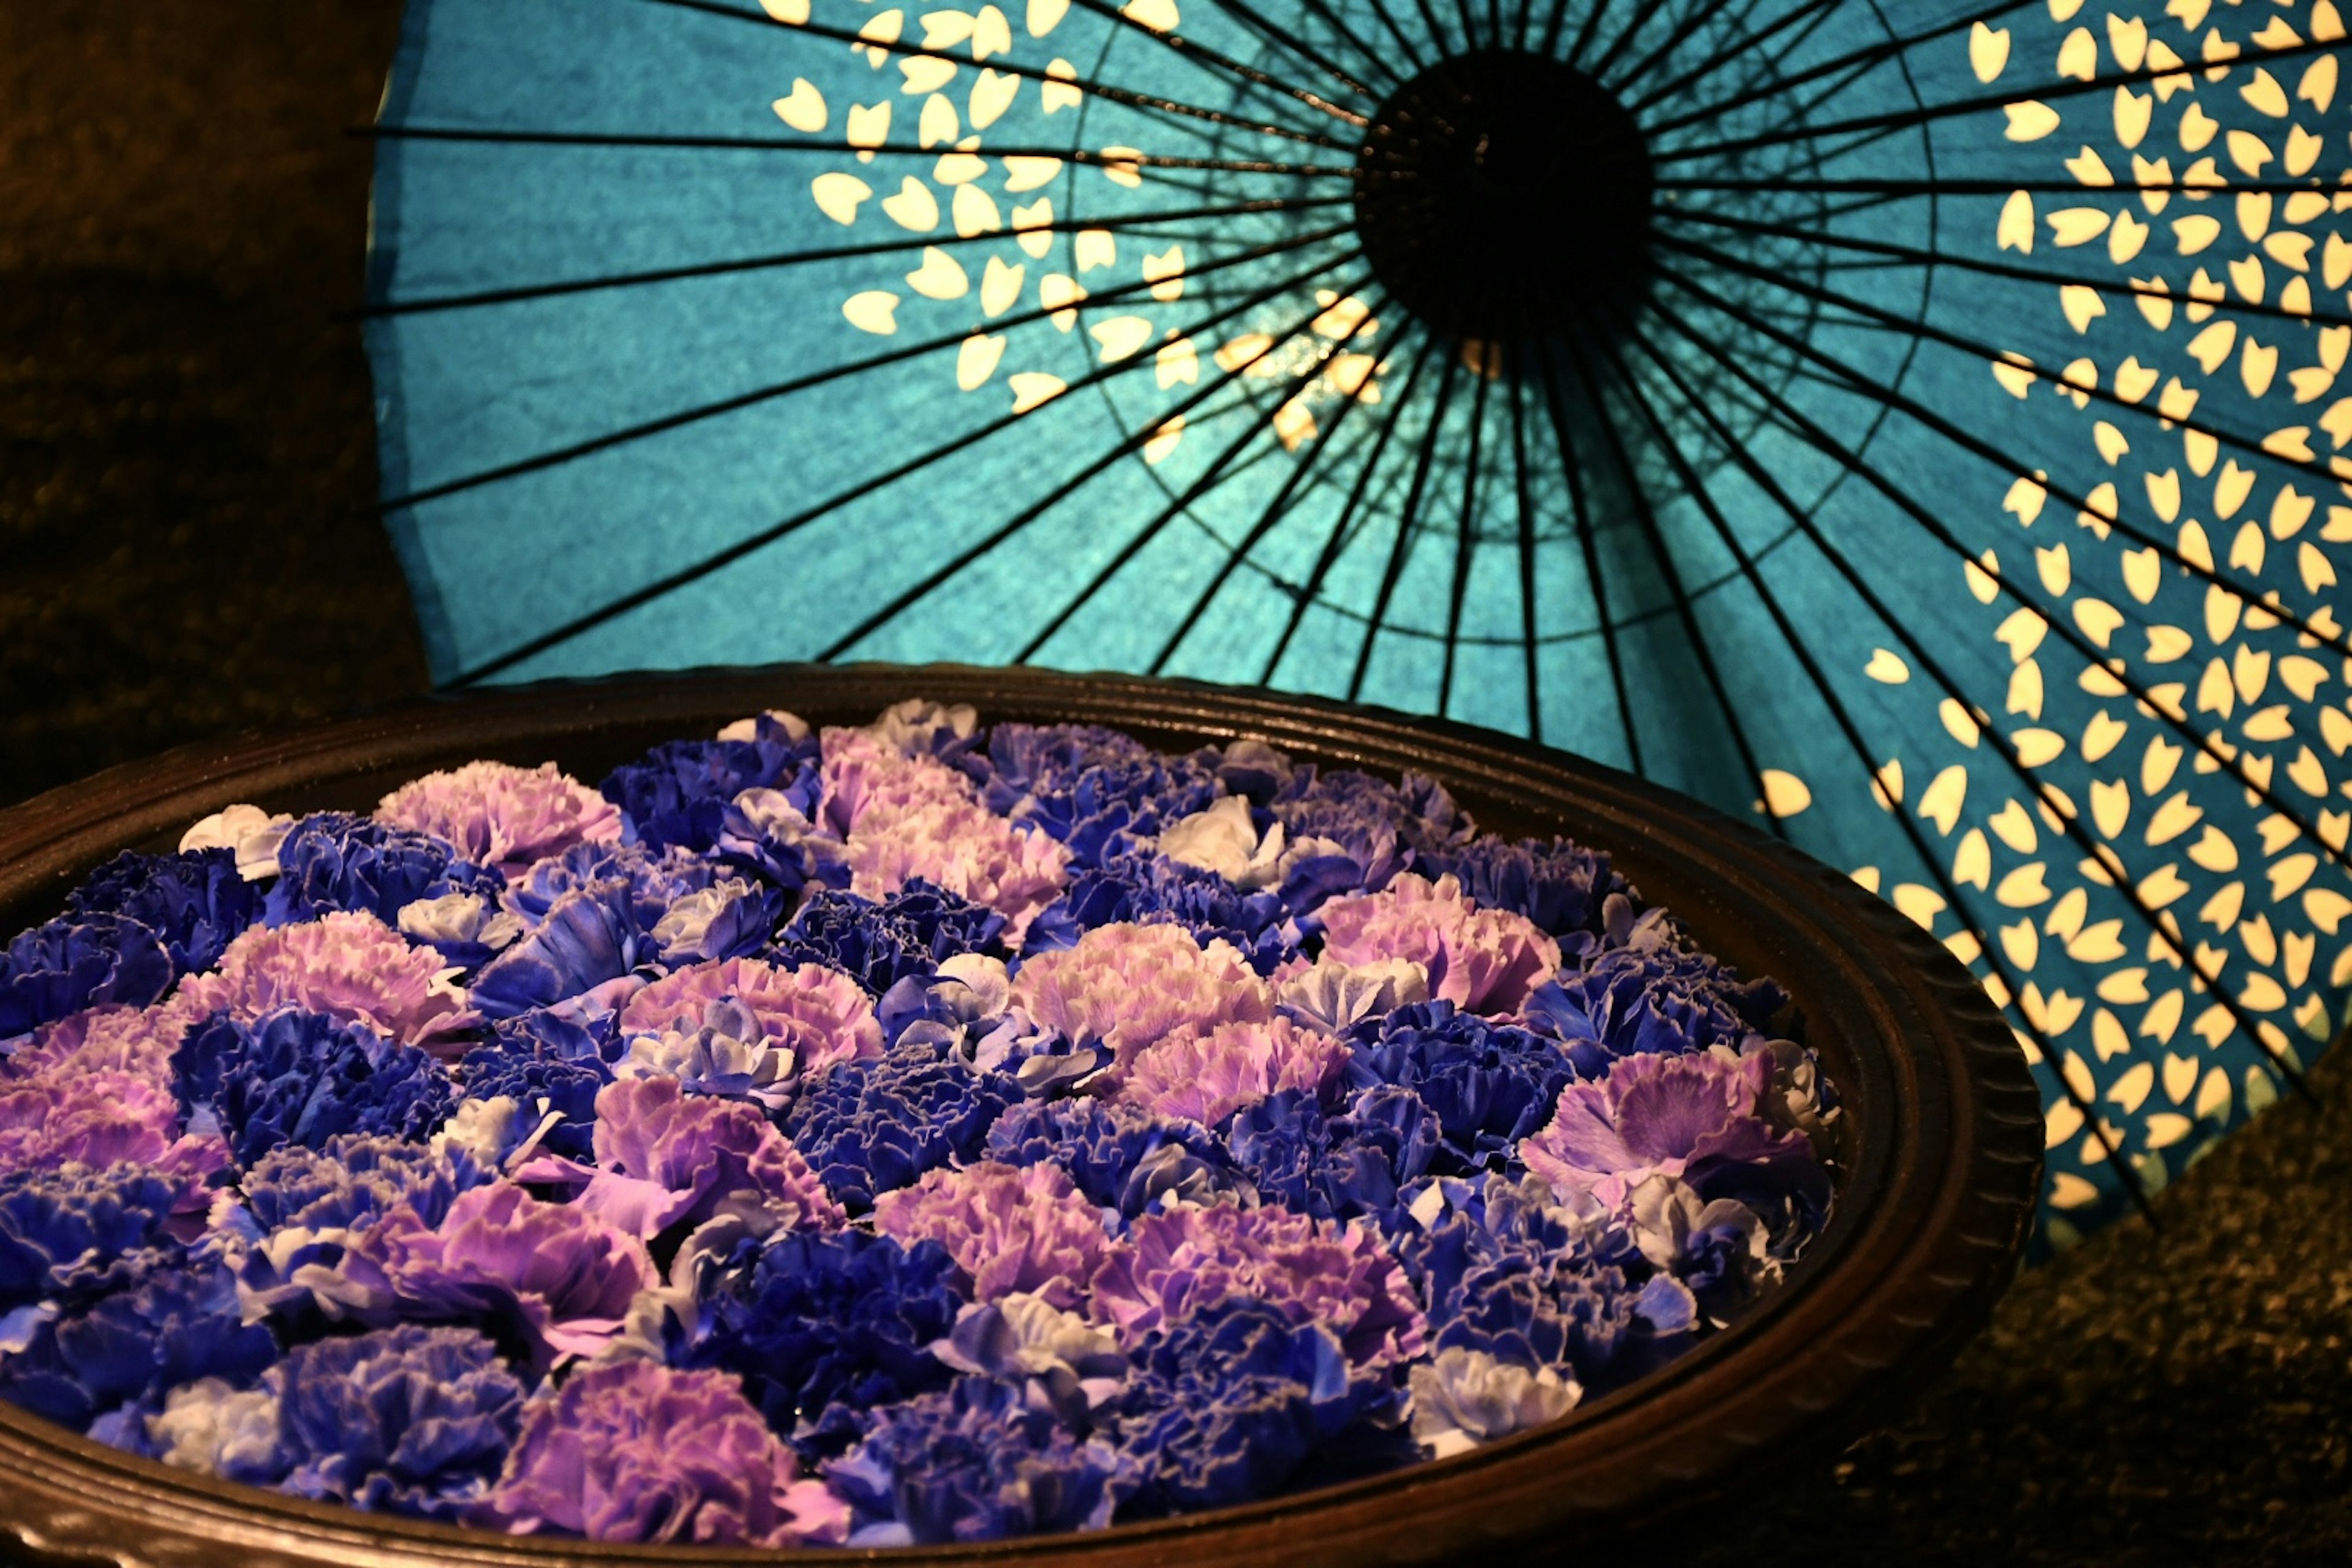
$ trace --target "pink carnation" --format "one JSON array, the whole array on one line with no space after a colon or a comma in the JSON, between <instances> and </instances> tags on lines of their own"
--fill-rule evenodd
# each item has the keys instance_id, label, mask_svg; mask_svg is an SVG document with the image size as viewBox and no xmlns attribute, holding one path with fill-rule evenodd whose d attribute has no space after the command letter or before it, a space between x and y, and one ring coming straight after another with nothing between
<instances>
[{"instance_id":1,"label":"pink carnation","mask_svg":"<svg viewBox=\"0 0 2352 1568\"><path fill-rule=\"evenodd\" d=\"M435 835L453 844L467 860L515 874L540 858L561 854L580 844L614 842L622 835L619 808L549 763L530 770L492 761L476 761L453 771L427 773L382 798L376 818L394 826Z\"/></svg>"},{"instance_id":2,"label":"pink carnation","mask_svg":"<svg viewBox=\"0 0 2352 1568\"><path fill-rule=\"evenodd\" d=\"M443 963L430 947L415 947L371 913L337 911L312 921L277 928L253 927L231 942L215 973L188 976L169 1002L187 1008L194 1017L223 1010L243 1023L285 1005L363 1025L411 1044L423 1042L458 1013L460 997L434 985Z\"/></svg>"},{"instance_id":3,"label":"pink carnation","mask_svg":"<svg viewBox=\"0 0 2352 1568\"><path fill-rule=\"evenodd\" d=\"M584 1369L530 1404L501 1476L477 1521L520 1534L551 1529L597 1541L674 1542L773 1549L845 1541L851 1518L850 1506L819 1480L800 1478L793 1452L778 1438L726 1372L675 1370L654 1362L633 1360Z\"/></svg>"},{"instance_id":4,"label":"pink carnation","mask_svg":"<svg viewBox=\"0 0 2352 1568\"><path fill-rule=\"evenodd\" d=\"M26 1047L0 1063L0 1087L13 1079L53 1073L121 1072L164 1087L172 1081L171 1056L177 1050L188 1027L208 1015L208 1009L199 1009L194 995L184 986L179 995L147 1008L109 1004L84 1010L37 1029Z\"/></svg>"},{"instance_id":5,"label":"pink carnation","mask_svg":"<svg viewBox=\"0 0 2352 1568\"><path fill-rule=\"evenodd\" d=\"M1033 1292L1063 1310L1082 1305L1087 1286L1109 1247L1101 1214L1075 1187L1064 1171L1048 1163L1020 1167L985 1161L963 1170L934 1169L911 1186L883 1194L875 1202L876 1228L907 1245L926 1239L940 1242L971 1279L974 1299L990 1302L1014 1292Z\"/></svg>"},{"instance_id":6,"label":"pink carnation","mask_svg":"<svg viewBox=\"0 0 2352 1568\"><path fill-rule=\"evenodd\" d=\"M367 1231L361 1246L365 1262L380 1272L396 1306L393 1317L404 1320L466 1319L488 1313L513 1320L531 1342L535 1362L542 1367L601 1352L621 1330L635 1296L659 1278L639 1238L604 1223L578 1205L542 1202L514 1184L499 1179L458 1195L439 1227L429 1226L413 1206L401 1206Z\"/></svg>"},{"instance_id":7,"label":"pink carnation","mask_svg":"<svg viewBox=\"0 0 2352 1568\"><path fill-rule=\"evenodd\" d=\"M1430 995L1484 1016L1507 1016L1519 1012L1533 991L1554 976L1561 962L1558 943L1526 917L1507 910L1477 909L1463 893L1459 880L1449 874L1433 883L1417 874L1400 874L1381 892L1332 900L1318 911L1326 931L1325 955L1351 967L1400 959L1421 964L1427 973Z\"/></svg>"},{"instance_id":8,"label":"pink carnation","mask_svg":"<svg viewBox=\"0 0 2352 1568\"><path fill-rule=\"evenodd\" d=\"M730 997L752 1013L763 1033L762 1048L794 1053L793 1077L803 1080L841 1061L880 1057L885 1043L869 995L853 978L821 965L808 963L789 970L756 959L736 958L694 964L647 984L630 997L620 1016L622 1037L698 1031L710 1003Z\"/></svg>"},{"instance_id":9,"label":"pink carnation","mask_svg":"<svg viewBox=\"0 0 2352 1568\"><path fill-rule=\"evenodd\" d=\"M784 1228L838 1228L846 1218L798 1152L750 1101L687 1094L673 1078L620 1079L604 1088L596 1098L593 1148L598 1170L578 1202L606 1223L648 1239L678 1223L695 1224L710 1218L731 1198L755 1204Z\"/></svg>"},{"instance_id":10,"label":"pink carnation","mask_svg":"<svg viewBox=\"0 0 2352 1568\"><path fill-rule=\"evenodd\" d=\"M1012 985L1012 1001L1039 1024L1060 1030L1075 1042L1098 1042L1111 1050L1121 1073L1135 1055L1181 1027L1235 1022L1267 1023L1274 1016L1272 992L1229 943L1218 938L1203 947L1182 926L1111 923L1087 931L1073 947L1026 958Z\"/></svg>"},{"instance_id":11,"label":"pink carnation","mask_svg":"<svg viewBox=\"0 0 2352 1568\"><path fill-rule=\"evenodd\" d=\"M824 731L824 798L818 813L823 826L844 839L852 892L881 900L917 877L1005 915L1007 942L1017 946L1035 915L1058 896L1067 881L1067 851L1047 834L1018 827L982 806L970 780L930 756L907 756L866 731Z\"/></svg>"},{"instance_id":12,"label":"pink carnation","mask_svg":"<svg viewBox=\"0 0 2352 1568\"><path fill-rule=\"evenodd\" d=\"M0 1084L0 1172L47 1168L69 1162L102 1168L120 1161L152 1165L163 1162L179 1136L180 1107L168 1090L149 1079L118 1071L52 1071Z\"/></svg>"},{"instance_id":13,"label":"pink carnation","mask_svg":"<svg viewBox=\"0 0 2352 1568\"><path fill-rule=\"evenodd\" d=\"M1181 1027L1136 1055L1129 1064L1120 1095L1157 1116L1184 1118L1213 1127L1235 1111L1286 1089L1316 1092L1340 1072L1349 1058L1349 1049L1333 1037L1296 1026L1287 1016L1278 1015L1267 1022L1236 1022Z\"/></svg>"},{"instance_id":14,"label":"pink carnation","mask_svg":"<svg viewBox=\"0 0 2352 1568\"><path fill-rule=\"evenodd\" d=\"M1642 1053L1617 1059L1601 1083L1570 1083L1559 1094L1552 1121L1521 1142L1519 1152L1528 1168L1563 1194L1587 1194L1611 1210L1623 1206L1633 1191L1653 1176L1677 1178L1701 1159L1747 1164L1811 1161L1811 1146L1801 1131L1785 1131L1767 1119L1761 1108L1771 1087L1774 1061L1769 1050L1738 1057L1724 1047L1681 1055Z\"/></svg>"},{"instance_id":15,"label":"pink carnation","mask_svg":"<svg viewBox=\"0 0 2352 1568\"><path fill-rule=\"evenodd\" d=\"M1133 1223L1129 1239L1115 1246L1093 1280L1093 1314L1112 1323L1129 1342L1161 1325L1179 1322L1234 1298L1257 1300L1282 1310L1293 1323L1320 1323L1336 1336L1352 1362L1384 1366L1414 1358L1424 1347L1427 1325L1401 1266L1369 1224L1324 1222L1275 1205L1249 1208L1221 1203L1145 1214Z\"/></svg>"}]
</instances>

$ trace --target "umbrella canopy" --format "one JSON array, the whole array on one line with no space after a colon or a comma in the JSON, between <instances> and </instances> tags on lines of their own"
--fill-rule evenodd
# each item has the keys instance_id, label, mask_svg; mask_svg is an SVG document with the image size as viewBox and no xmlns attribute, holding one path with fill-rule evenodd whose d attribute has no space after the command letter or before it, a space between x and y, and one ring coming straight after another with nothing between
<instances>
[{"instance_id":1,"label":"umbrella canopy","mask_svg":"<svg viewBox=\"0 0 2352 1568\"><path fill-rule=\"evenodd\" d=\"M2352 209L2335 4L1782 0L1042 0L922 10L862 0L413 0L380 121L368 344L379 383L385 506L444 683L782 658L960 659L1150 670L1349 697L1536 735L1746 812L1854 875L1945 940L2011 1015L2049 1090L2049 1239L2062 1243L2164 1182L2213 1137L2276 1098L2341 1026L2352 981L2352 716L2337 576L2352 565L2352 405L2337 387L2351 344Z\"/></svg>"}]
</instances>

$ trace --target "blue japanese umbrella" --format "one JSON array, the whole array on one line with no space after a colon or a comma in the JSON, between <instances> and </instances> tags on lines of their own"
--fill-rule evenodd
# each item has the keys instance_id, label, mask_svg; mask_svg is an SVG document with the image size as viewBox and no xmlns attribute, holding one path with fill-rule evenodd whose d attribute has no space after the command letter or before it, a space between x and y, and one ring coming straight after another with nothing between
<instances>
[{"instance_id":1,"label":"blue japanese umbrella","mask_svg":"<svg viewBox=\"0 0 2352 1568\"><path fill-rule=\"evenodd\" d=\"M2352 983L2352 718L2338 578L2352 563L2348 121L2337 95L2344 20L2331 0L1031 0L919 11L862 0L413 0L379 123L369 340L379 387L384 504L444 684L783 658L1015 661L1171 673L1360 699L1540 737L1760 817L1937 933L2006 1009L2049 1088L2047 1238L2060 1244L2159 1186L2217 1135L2279 1097L2342 1024Z\"/></svg>"}]
</instances>

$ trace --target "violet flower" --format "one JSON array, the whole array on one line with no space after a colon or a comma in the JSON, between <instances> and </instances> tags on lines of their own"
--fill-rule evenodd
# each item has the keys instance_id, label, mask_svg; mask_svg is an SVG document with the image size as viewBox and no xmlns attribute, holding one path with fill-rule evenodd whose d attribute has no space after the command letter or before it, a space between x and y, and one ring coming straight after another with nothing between
<instances>
[{"instance_id":1,"label":"violet flower","mask_svg":"<svg viewBox=\"0 0 2352 1568\"><path fill-rule=\"evenodd\" d=\"M620 1014L619 1037L631 1043L629 1072L678 1069L704 1031L717 1031L704 1045L732 1062L740 1054L745 1072L779 1104L794 1086L840 1062L879 1058L884 1044L871 999L852 977L810 963L789 970L756 959L735 958L680 970L637 991ZM714 1015L714 1005L728 1000L748 1014ZM743 1051L730 1054L719 1041L734 1040Z\"/></svg>"},{"instance_id":2,"label":"violet flower","mask_svg":"<svg viewBox=\"0 0 2352 1568\"><path fill-rule=\"evenodd\" d=\"M1266 1199L1321 1220L1367 1219L1393 1229L1403 1188L1430 1173L1444 1136L1438 1117L1413 1089L1385 1084L1358 1091L1328 1112L1318 1096L1288 1089L1234 1112L1223 1133L1230 1154Z\"/></svg>"},{"instance_id":3,"label":"violet flower","mask_svg":"<svg viewBox=\"0 0 2352 1568\"><path fill-rule=\"evenodd\" d=\"M173 960L161 936L142 922L125 915L64 916L18 934L0 955L0 1041L7 1040L89 1007L111 1003L142 1006L158 999L176 978Z\"/></svg>"},{"instance_id":4,"label":"violet flower","mask_svg":"<svg viewBox=\"0 0 2352 1568\"><path fill-rule=\"evenodd\" d=\"M1215 795L1215 776L1202 759L1161 755L1122 732L1097 726L999 723L989 735L986 793L988 807L1020 823L1033 824L1066 847L1073 864L1082 869L1137 848L1171 823L1205 808Z\"/></svg>"},{"instance_id":5,"label":"violet flower","mask_svg":"<svg viewBox=\"0 0 2352 1568\"><path fill-rule=\"evenodd\" d=\"M341 813L326 812L298 819L277 848L279 875L270 887L265 903L267 923L273 927L310 921L332 911L366 911L389 924L406 905L457 891L496 896L504 886L499 872L467 861L453 846L439 837Z\"/></svg>"},{"instance_id":6,"label":"violet flower","mask_svg":"<svg viewBox=\"0 0 2352 1568\"><path fill-rule=\"evenodd\" d=\"M1075 876L1064 895L1041 912L1025 935L1023 951L1031 955L1072 946L1088 931L1117 923L1171 924L1190 931L1201 946L1221 939L1244 956L1259 975L1269 975L1297 956L1298 929L1288 902L1276 890L1242 890L1213 871L1183 865L1161 854L1139 852L1110 857Z\"/></svg>"},{"instance_id":7,"label":"violet flower","mask_svg":"<svg viewBox=\"0 0 2352 1568\"><path fill-rule=\"evenodd\" d=\"M614 842L621 835L621 816L615 806L549 763L530 770L492 761L476 761L452 771L430 773L385 795L376 808L375 818L391 826L436 837L452 845L466 860L511 876L524 870L535 860L562 854L578 845Z\"/></svg>"},{"instance_id":8,"label":"violet flower","mask_svg":"<svg viewBox=\"0 0 2352 1568\"><path fill-rule=\"evenodd\" d=\"M431 948L415 948L373 914L337 911L299 925L249 930L229 943L216 974L191 975L172 1000L199 1016L225 1010L239 1022L250 1024L265 1014L289 1006L358 1024L407 1043L424 1043L456 1020L463 996L437 984L443 965Z\"/></svg>"},{"instance_id":9,"label":"violet flower","mask_svg":"<svg viewBox=\"0 0 2352 1568\"><path fill-rule=\"evenodd\" d=\"M171 1080L170 1059L191 1026L209 1015L184 994L144 1008L110 1003L77 1012L37 1028L15 1054L0 1059L0 1089L14 1080L50 1075L61 1077L93 1071L116 1071L162 1085Z\"/></svg>"},{"instance_id":10,"label":"violet flower","mask_svg":"<svg viewBox=\"0 0 2352 1568\"><path fill-rule=\"evenodd\" d=\"M547 1007L626 977L656 956L656 942L641 929L629 883L614 879L575 888L559 897L530 934L499 954L474 976L467 998L474 1008L492 1019L513 1017L532 1009Z\"/></svg>"},{"instance_id":11,"label":"violet flower","mask_svg":"<svg viewBox=\"0 0 2352 1568\"><path fill-rule=\"evenodd\" d=\"M945 960L963 954L979 954L1000 959L1007 955L1000 938L1007 923L1001 913L917 878L878 901L850 892L826 889L811 892L774 944L773 958L786 964L814 964L851 975L877 999L905 979L929 977Z\"/></svg>"},{"instance_id":12,"label":"violet flower","mask_svg":"<svg viewBox=\"0 0 2352 1568\"><path fill-rule=\"evenodd\" d=\"M1180 927L1114 923L1087 931L1070 949L1034 955L1024 962L1013 981L1012 1001L1039 1023L1062 1032L1076 1044L1099 1043L1111 1051L1118 1072L1139 1052L1181 1026L1269 1021L1273 1016L1271 990L1227 943L1213 941L1204 947Z\"/></svg>"},{"instance_id":13,"label":"violet flower","mask_svg":"<svg viewBox=\"0 0 2352 1568\"><path fill-rule=\"evenodd\" d=\"M1475 908L1464 898L1459 882L1447 876L1433 883L1408 872L1394 879L1383 892L1333 900L1322 906L1318 917L1326 931L1325 952L1341 963L1356 965L1402 959L1423 966L1433 998L1450 1002L1465 1011L1488 1016L1511 1016L1526 1005L1529 994L1559 972L1559 945L1525 916Z\"/></svg>"},{"instance_id":14,"label":"violet flower","mask_svg":"<svg viewBox=\"0 0 2352 1568\"><path fill-rule=\"evenodd\" d=\"M1159 1119L1131 1104L1089 1098L1029 1101L1007 1109L986 1131L987 1157L1021 1167L1049 1163L1067 1174L1089 1203L1130 1219L1166 1202L1205 1203L1225 1194L1238 1202L1255 1203L1258 1194L1219 1141L1199 1124Z\"/></svg>"},{"instance_id":15,"label":"violet flower","mask_svg":"<svg viewBox=\"0 0 2352 1568\"><path fill-rule=\"evenodd\" d=\"M1128 1239L1115 1246L1093 1279L1093 1311L1129 1339L1192 1317L1234 1298L1262 1301L1282 1310L1292 1323L1320 1323L1338 1338L1351 1362L1381 1367L1412 1359L1423 1350L1428 1327L1397 1260L1370 1226L1320 1221L1272 1205L1251 1208L1216 1203L1140 1215L1130 1226Z\"/></svg>"},{"instance_id":16,"label":"violet flower","mask_svg":"<svg viewBox=\"0 0 2352 1568\"><path fill-rule=\"evenodd\" d=\"M698 1225L725 1209L752 1211L778 1228L837 1227L846 1216L826 1194L811 1167L751 1104L702 1096L686 1096L674 1079L635 1079L609 1084L597 1097L593 1146L598 1170L577 1201L581 1208L615 1228L649 1239L675 1226Z\"/></svg>"},{"instance_id":17,"label":"violet flower","mask_svg":"<svg viewBox=\"0 0 2352 1568\"><path fill-rule=\"evenodd\" d=\"M850 1510L821 1482L801 1478L793 1451L776 1439L726 1373L677 1370L635 1359L583 1370L529 1404L502 1476L474 1514L474 1521L514 1533L562 1532L599 1541L783 1549L845 1540Z\"/></svg>"},{"instance_id":18,"label":"violet flower","mask_svg":"<svg viewBox=\"0 0 2352 1568\"><path fill-rule=\"evenodd\" d=\"M726 805L748 789L776 789L786 793L804 813L814 805L817 742L806 725L790 715L762 714L750 721L750 733L730 726L728 738L707 742L680 741L656 747L637 762L616 768L601 784L601 794L622 810L625 841L658 850L675 846L698 852L710 850L723 830Z\"/></svg>"},{"instance_id":19,"label":"violet flower","mask_svg":"<svg viewBox=\"0 0 2352 1568\"><path fill-rule=\"evenodd\" d=\"M6 1327L19 1310L42 1300L75 1300L103 1293L121 1282L122 1259L165 1240L164 1228L180 1196L178 1186L143 1165L123 1163L102 1167L68 1163L52 1168L0 1173L0 1347L13 1336Z\"/></svg>"},{"instance_id":20,"label":"violet flower","mask_svg":"<svg viewBox=\"0 0 2352 1568\"><path fill-rule=\"evenodd\" d=\"M1439 1119L1442 1150L1431 1169L1447 1174L1501 1165L1527 1134L1550 1119L1555 1099L1575 1075L1568 1058L1555 1043L1525 1030L1494 1023L1437 1001L1395 1010L1378 1022L1360 1025L1347 1066L1348 1082L1359 1089L1384 1082L1412 1089Z\"/></svg>"},{"instance_id":21,"label":"violet flower","mask_svg":"<svg viewBox=\"0 0 2352 1568\"><path fill-rule=\"evenodd\" d=\"M1396 958L1361 965L1343 964L1326 952L1311 965L1289 964L1273 977L1277 988L1277 1005L1283 1013L1298 1022L1330 1035L1344 1035L1358 1025L1381 1018L1398 1008L1418 1005L1430 999L1427 972L1418 963Z\"/></svg>"},{"instance_id":22,"label":"violet flower","mask_svg":"<svg viewBox=\"0 0 2352 1568\"><path fill-rule=\"evenodd\" d=\"M54 1071L22 1080L0 1080L0 1173L53 1169L69 1163L100 1168L121 1163L154 1166L175 1161L177 1155L195 1156L192 1141L180 1138L181 1107L168 1091L146 1079L111 1071L77 1072Z\"/></svg>"},{"instance_id":23,"label":"violet flower","mask_svg":"<svg viewBox=\"0 0 2352 1568\"><path fill-rule=\"evenodd\" d=\"M1631 893L1630 883L1612 868L1608 853L1588 849L1566 838L1510 840L1490 837L1423 855L1416 868L1430 879L1454 876L1474 905L1525 916L1544 931L1556 937L1601 931L1604 902L1611 896Z\"/></svg>"},{"instance_id":24,"label":"violet flower","mask_svg":"<svg viewBox=\"0 0 2352 1568\"><path fill-rule=\"evenodd\" d=\"M1818 1168L1811 1145L1800 1133L1778 1130L1761 1112L1761 1101L1770 1084L1769 1057L1738 1058L1720 1050L1677 1055L1639 1054L1616 1061L1603 1083L1571 1083L1560 1091L1551 1121L1519 1145L1525 1163L1562 1193L1589 1193L1605 1207L1621 1208L1634 1187L1654 1176L1680 1177L1696 1166L1797 1163Z\"/></svg>"},{"instance_id":25,"label":"violet flower","mask_svg":"<svg viewBox=\"0 0 2352 1568\"><path fill-rule=\"evenodd\" d=\"M1277 1016L1265 1022L1237 1022L1181 1027L1133 1056L1119 1094L1155 1116L1185 1118L1213 1128L1234 1111L1287 1089L1318 1097L1346 1070L1351 1053L1336 1039L1296 1026L1287 1016Z\"/></svg>"},{"instance_id":26,"label":"violet flower","mask_svg":"<svg viewBox=\"0 0 2352 1568\"><path fill-rule=\"evenodd\" d=\"M878 1194L910 1184L934 1167L975 1157L1000 1111L1023 1099L1020 1084L1005 1072L978 1071L933 1046L912 1044L894 1047L879 1058L845 1061L803 1085L782 1121L786 1134L818 1171L828 1191L854 1215L866 1213Z\"/></svg>"},{"instance_id":27,"label":"violet flower","mask_svg":"<svg viewBox=\"0 0 2352 1568\"><path fill-rule=\"evenodd\" d=\"M215 848L155 857L126 851L90 874L68 898L68 914L87 918L107 913L137 921L162 939L176 975L214 967L229 941L261 918L262 895L238 874L236 856L228 849Z\"/></svg>"},{"instance_id":28,"label":"violet flower","mask_svg":"<svg viewBox=\"0 0 2352 1568\"><path fill-rule=\"evenodd\" d=\"M961 1269L971 1299L985 1302L1016 1292L1029 1292L1060 1309L1078 1309L1085 1301L1087 1284L1103 1260L1109 1245L1101 1214L1056 1166L1043 1163L1022 1167L984 1161L961 1169L930 1171L913 1185L877 1195L873 1215L877 1230L909 1246L927 1239L942 1245Z\"/></svg>"},{"instance_id":29,"label":"violet flower","mask_svg":"<svg viewBox=\"0 0 2352 1568\"><path fill-rule=\"evenodd\" d=\"M1581 1397L1581 1385L1550 1366L1531 1369L1500 1360L1483 1351L1451 1345L1410 1370L1409 1384L1413 1401L1412 1433L1435 1458L1444 1458L1557 1418L1572 1409Z\"/></svg>"},{"instance_id":30,"label":"violet flower","mask_svg":"<svg viewBox=\"0 0 2352 1568\"><path fill-rule=\"evenodd\" d=\"M246 1025L226 1013L192 1031L173 1059L175 1093L192 1111L206 1114L227 1140L236 1162L248 1164L288 1142L319 1149L339 1133L382 1134L421 1141L446 1119L457 1097L453 1083L426 1053L385 1038L370 1028L294 1008L282 1008Z\"/></svg>"}]
</instances>

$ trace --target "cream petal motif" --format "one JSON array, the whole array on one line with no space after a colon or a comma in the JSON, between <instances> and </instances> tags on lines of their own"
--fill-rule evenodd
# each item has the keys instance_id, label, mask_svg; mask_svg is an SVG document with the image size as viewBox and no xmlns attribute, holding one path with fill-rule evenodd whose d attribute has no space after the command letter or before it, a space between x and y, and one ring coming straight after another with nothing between
<instances>
[{"instance_id":1,"label":"cream petal motif","mask_svg":"<svg viewBox=\"0 0 2352 1568\"><path fill-rule=\"evenodd\" d=\"M835 223L847 226L856 222L857 205L873 195L871 187L856 176L842 173L831 172L816 176L812 184L813 194L819 209Z\"/></svg>"},{"instance_id":2,"label":"cream petal motif","mask_svg":"<svg viewBox=\"0 0 2352 1568\"><path fill-rule=\"evenodd\" d=\"M843 314L848 321L861 331L880 335L892 335L897 330L894 313L900 299L896 294L882 290L868 290L851 296L843 305Z\"/></svg>"},{"instance_id":3,"label":"cream petal motif","mask_svg":"<svg viewBox=\"0 0 2352 1568\"><path fill-rule=\"evenodd\" d=\"M824 130L828 120L827 107L822 93L805 78L795 79L792 91L788 96L776 100L772 106L778 118L793 129L806 133L814 133Z\"/></svg>"},{"instance_id":4,"label":"cream petal motif","mask_svg":"<svg viewBox=\"0 0 2352 1568\"><path fill-rule=\"evenodd\" d=\"M936 198L923 182L910 175L903 177L899 192L879 203L882 211L902 228L918 233L931 231L938 226L940 215Z\"/></svg>"},{"instance_id":5,"label":"cream petal motif","mask_svg":"<svg viewBox=\"0 0 2352 1568\"><path fill-rule=\"evenodd\" d=\"M908 287L926 298L937 300L960 299L970 290L969 277L962 266L945 250L934 246L923 248L920 267L905 278Z\"/></svg>"}]
</instances>

